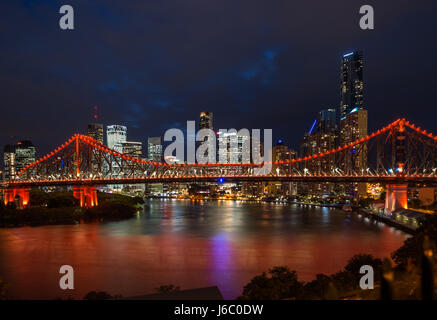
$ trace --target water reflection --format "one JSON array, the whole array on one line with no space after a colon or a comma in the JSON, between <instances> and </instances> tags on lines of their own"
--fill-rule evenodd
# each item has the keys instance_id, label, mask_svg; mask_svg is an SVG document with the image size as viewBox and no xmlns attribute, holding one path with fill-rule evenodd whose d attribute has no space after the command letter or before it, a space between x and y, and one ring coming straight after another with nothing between
<instances>
[{"instance_id":1,"label":"water reflection","mask_svg":"<svg viewBox=\"0 0 437 320\"><path fill-rule=\"evenodd\" d=\"M366 222L355 214L348 214L335 209L283 204L222 201L169 201L153 200L147 202L143 213L130 220L110 223L85 224L72 226L51 226L32 228L0 229L0 276L10 283L9 293L18 298L51 298L68 295L79 298L90 290L104 290L114 294L129 296L151 293L157 287L163 284L175 284L187 289L217 284L226 298L234 298L240 294L244 285L254 276L276 265L286 265L298 271L299 277L304 280L310 280L316 273L333 273L343 266L353 254L366 252L381 257L387 256L401 245L407 235L379 223ZM70 263L75 269L76 288L73 293L66 293L58 288L59 266Z\"/></svg>"}]
</instances>

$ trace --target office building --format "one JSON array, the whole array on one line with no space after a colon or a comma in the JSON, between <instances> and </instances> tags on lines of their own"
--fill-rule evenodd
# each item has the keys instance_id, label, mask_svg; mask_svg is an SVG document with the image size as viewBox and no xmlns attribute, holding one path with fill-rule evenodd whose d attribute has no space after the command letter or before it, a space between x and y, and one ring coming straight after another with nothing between
<instances>
[{"instance_id":1,"label":"office building","mask_svg":"<svg viewBox=\"0 0 437 320\"><path fill-rule=\"evenodd\" d=\"M346 115L355 109L361 109L364 107L363 96L363 55L361 51L352 51L354 52L349 52L343 55L341 69L341 100L339 108L339 114L340 120L345 119Z\"/></svg>"},{"instance_id":2,"label":"office building","mask_svg":"<svg viewBox=\"0 0 437 320\"><path fill-rule=\"evenodd\" d=\"M342 139L344 145L366 137L368 134L368 111L364 109L357 109L350 112L342 122ZM367 147L365 143L361 143L350 152L350 156L343 162L345 172L350 173L361 173L367 169Z\"/></svg>"},{"instance_id":3,"label":"office building","mask_svg":"<svg viewBox=\"0 0 437 320\"><path fill-rule=\"evenodd\" d=\"M285 144L283 139L279 139L276 144L272 148L272 162L278 162L292 160L297 158L297 153L291 149ZM296 185L295 183L276 181L272 181L267 184L267 190L268 194L272 195L289 196L296 194ZM272 174L277 175L292 174L292 164L276 165L272 164Z\"/></svg>"},{"instance_id":4,"label":"office building","mask_svg":"<svg viewBox=\"0 0 437 320\"><path fill-rule=\"evenodd\" d=\"M125 141L127 142L121 142L122 148L122 153L128 155L132 157L138 158L142 158L142 142Z\"/></svg>"},{"instance_id":5,"label":"office building","mask_svg":"<svg viewBox=\"0 0 437 320\"><path fill-rule=\"evenodd\" d=\"M200 119L199 128L202 129L213 129L213 113L211 112L201 112L200 115Z\"/></svg>"},{"instance_id":6,"label":"office building","mask_svg":"<svg viewBox=\"0 0 437 320\"><path fill-rule=\"evenodd\" d=\"M217 134L218 138L218 142L217 146L218 152L218 158L219 162L226 163L249 163L251 159L250 148L250 136L240 135L236 132L227 132L219 130ZM247 149L245 153L244 146L247 145L248 151Z\"/></svg>"},{"instance_id":7,"label":"office building","mask_svg":"<svg viewBox=\"0 0 437 320\"><path fill-rule=\"evenodd\" d=\"M162 141L161 137L149 137L148 140L148 160L154 162L162 162L163 158L163 150Z\"/></svg>"},{"instance_id":8,"label":"office building","mask_svg":"<svg viewBox=\"0 0 437 320\"><path fill-rule=\"evenodd\" d=\"M111 126L107 126L107 146L112 149L118 152L122 153L123 151L122 143L127 141L127 127L120 125L109 125Z\"/></svg>"},{"instance_id":9,"label":"office building","mask_svg":"<svg viewBox=\"0 0 437 320\"><path fill-rule=\"evenodd\" d=\"M15 150L15 169L17 174L18 174L28 165L36 161L36 150L31 141L27 140L23 140L23 141L18 142L16 147Z\"/></svg>"},{"instance_id":10,"label":"office building","mask_svg":"<svg viewBox=\"0 0 437 320\"><path fill-rule=\"evenodd\" d=\"M103 144L104 143L104 139L103 124L95 123L89 123L87 127L87 135L91 137L97 141Z\"/></svg>"},{"instance_id":11,"label":"office building","mask_svg":"<svg viewBox=\"0 0 437 320\"><path fill-rule=\"evenodd\" d=\"M4 148L3 152L4 162L3 161L4 167L3 176L3 180L14 180L15 178L16 173L15 152L16 146L14 145L6 145Z\"/></svg>"},{"instance_id":12,"label":"office building","mask_svg":"<svg viewBox=\"0 0 437 320\"><path fill-rule=\"evenodd\" d=\"M322 110L318 113L317 124L317 130L318 132L329 133L336 133L338 128L337 123L337 113L335 108L330 108Z\"/></svg>"},{"instance_id":13,"label":"office building","mask_svg":"<svg viewBox=\"0 0 437 320\"><path fill-rule=\"evenodd\" d=\"M148 137L148 160L152 162L156 162L160 163L163 162L163 151L162 140L160 136L158 137ZM165 194L167 191L167 185L162 183L154 183L146 185L146 193L150 193L148 194L158 196Z\"/></svg>"}]
</instances>

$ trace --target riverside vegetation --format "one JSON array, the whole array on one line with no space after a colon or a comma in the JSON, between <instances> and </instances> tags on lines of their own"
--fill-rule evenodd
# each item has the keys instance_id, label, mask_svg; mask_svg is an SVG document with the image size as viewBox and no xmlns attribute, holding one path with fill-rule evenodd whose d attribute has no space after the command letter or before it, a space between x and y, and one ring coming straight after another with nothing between
<instances>
[{"instance_id":1,"label":"riverside vegetation","mask_svg":"<svg viewBox=\"0 0 437 320\"><path fill-rule=\"evenodd\" d=\"M428 300L437 298L434 288L434 283L437 283L437 278L434 267L437 262L437 215L430 215L426 224L422 226L415 235L407 239L401 247L391 254L392 262L387 258L382 260L367 254L354 255L343 269L332 275L318 274L314 280L310 282L299 281L296 271L291 271L287 266L275 266L268 271L256 276L244 287L242 295L237 299L244 300L275 300L282 299L311 300L348 299L369 300L384 299L415 300L419 299ZM363 275L358 271L362 265L371 265L374 269L375 279L375 286L373 290L361 290L358 283Z\"/></svg>"},{"instance_id":2,"label":"riverside vegetation","mask_svg":"<svg viewBox=\"0 0 437 320\"><path fill-rule=\"evenodd\" d=\"M61 224L74 224L82 222L117 220L132 218L144 201L141 197L132 197L116 194L98 193L99 206L85 209L79 207L78 200L73 197L73 191L67 191L45 192L37 189L30 191L29 205L26 209L20 210L16 209L14 204L11 204L6 207L1 202L0 207L0 227L6 227L35 226Z\"/></svg>"}]
</instances>

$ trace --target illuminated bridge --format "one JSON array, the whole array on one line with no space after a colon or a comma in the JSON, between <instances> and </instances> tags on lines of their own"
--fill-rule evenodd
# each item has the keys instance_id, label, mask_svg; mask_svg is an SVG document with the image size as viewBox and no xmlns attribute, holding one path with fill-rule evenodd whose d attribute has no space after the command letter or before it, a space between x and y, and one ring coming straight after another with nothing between
<instances>
[{"instance_id":1,"label":"illuminated bridge","mask_svg":"<svg viewBox=\"0 0 437 320\"><path fill-rule=\"evenodd\" d=\"M24 208L29 202L29 188L45 186L72 186L75 197L79 199L81 206L97 206L96 186L120 184L191 182L207 182L260 181L357 183L364 182L387 184L386 209L391 211L397 208L407 206L407 184L437 185L437 137L404 119L399 119L385 127L361 139L326 152L296 159L270 163L188 164L169 164L152 162L123 154L111 149L88 136L77 134L47 155L24 168L13 181L2 182L5 204L14 200L18 196ZM265 165L270 169L263 172Z\"/></svg>"}]
</instances>

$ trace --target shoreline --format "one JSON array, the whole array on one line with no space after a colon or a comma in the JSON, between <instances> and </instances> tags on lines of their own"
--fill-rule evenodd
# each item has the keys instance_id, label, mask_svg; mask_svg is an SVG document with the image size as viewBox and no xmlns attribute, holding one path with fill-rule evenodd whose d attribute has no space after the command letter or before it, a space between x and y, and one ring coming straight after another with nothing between
<instances>
[{"instance_id":1,"label":"shoreline","mask_svg":"<svg viewBox=\"0 0 437 320\"><path fill-rule=\"evenodd\" d=\"M369 218L373 220L376 220L385 224L391 226L395 228L411 235L413 235L417 234L419 228L415 228L411 226L404 224L401 223L391 218L370 212L366 209L360 208L358 212Z\"/></svg>"}]
</instances>

